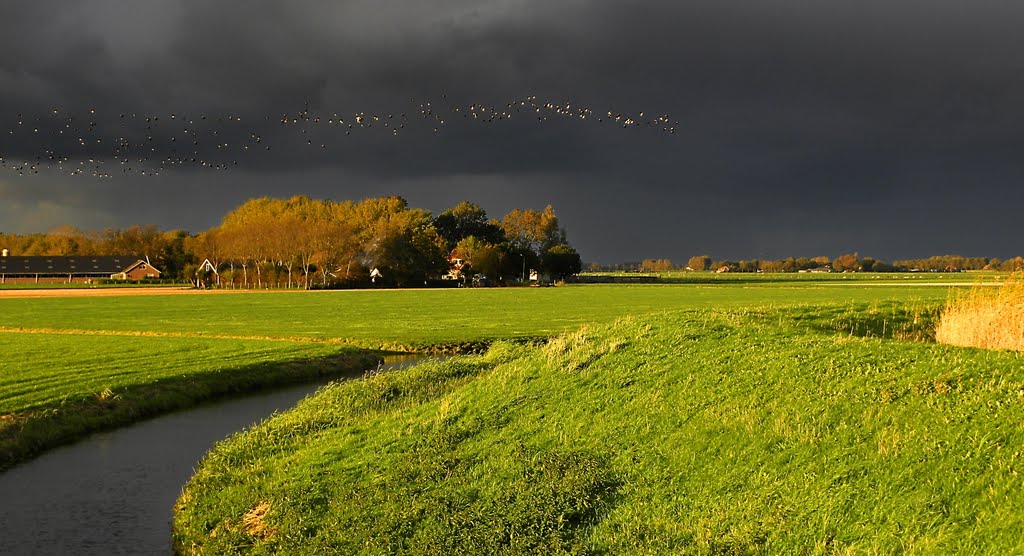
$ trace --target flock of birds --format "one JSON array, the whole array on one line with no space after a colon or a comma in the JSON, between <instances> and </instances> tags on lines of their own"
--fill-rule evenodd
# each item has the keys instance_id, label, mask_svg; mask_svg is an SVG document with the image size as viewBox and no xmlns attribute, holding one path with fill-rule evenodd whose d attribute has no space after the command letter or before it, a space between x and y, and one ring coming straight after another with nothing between
<instances>
[{"instance_id":1,"label":"flock of birds","mask_svg":"<svg viewBox=\"0 0 1024 556\"><path fill-rule=\"evenodd\" d=\"M0 168L22 175L39 173L40 169L104 178L120 174L157 175L184 167L221 171L240 166L248 156L274 150L270 138L280 141L287 135L270 129L274 125L295 129L301 145L328 153L339 138L375 128L397 137L413 125L426 123L435 134L459 122L490 124L524 120L542 124L556 120L591 122L623 129L646 128L675 135L678 122L663 114L651 115L644 112L628 113L611 110L598 112L588 107L570 102L540 101L537 96L529 96L503 105L472 104L436 106L430 102L413 103L409 112L387 113L312 113L308 104L298 113L268 116L252 121L239 115L188 115L176 113L142 115L137 113L100 114L95 108L82 115L66 113L58 108L44 114L17 114L0 143L20 151L36 150L38 154L28 158L6 158L0 146Z\"/></svg>"}]
</instances>

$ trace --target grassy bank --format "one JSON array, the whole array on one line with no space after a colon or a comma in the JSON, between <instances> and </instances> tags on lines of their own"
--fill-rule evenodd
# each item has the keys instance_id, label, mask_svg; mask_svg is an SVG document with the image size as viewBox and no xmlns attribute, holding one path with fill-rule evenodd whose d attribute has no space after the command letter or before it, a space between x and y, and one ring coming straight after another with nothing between
<instances>
[{"instance_id":1,"label":"grassy bank","mask_svg":"<svg viewBox=\"0 0 1024 556\"><path fill-rule=\"evenodd\" d=\"M0 332L0 344L6 346L0 385L0 470L43 450L67 442L94 431L120 426L154 414L194 405L208 399L273 386L344 374L358 374L375 364L378 354L327 343L133 336L109 336Z\"/></svg>"},{"instance_id":2,"label":"grassy bank","mask_svg":"<svg viewBox=\"0 0 1024 556\"><path fill-rule=\"evenodd\" d=\"M586 326L535 348L498 343L487 353L332 386L292 410L218 445L202 464L179 501L173 533L179 550L188 553L395 553L472 554L499 551L511 553L824 553L841 552L1010 553L1024 550L1024 502L1020 472L1024 445L1024 368L1020 354L966 349L892 338L928 337L931 315L913 309L864 305L847 309L830 306L778 309L690 310L628 318L614 324Z\"/></svg>"}]
</instances>

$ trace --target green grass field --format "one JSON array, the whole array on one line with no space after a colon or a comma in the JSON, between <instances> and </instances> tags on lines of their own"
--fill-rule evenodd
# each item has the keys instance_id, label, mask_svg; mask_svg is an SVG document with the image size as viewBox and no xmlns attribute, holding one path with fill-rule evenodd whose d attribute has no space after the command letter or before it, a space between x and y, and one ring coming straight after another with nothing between
<instances>
[{"instance_id":1,"label":"green grass field","mask_svg":"<svg viewBox=\"0 0 1024 556\"><path fill-rule=\"evenodd\" d=\"M165 337L144 337L0 333L0 343L17 348L6 353L3 374L0 378L0 388L5 394L0 400L0 414L50 407L90 396L100 397L105 390L117 391L126 387L150 384L194 373L198 369L237 369L282 361L323 357L335 355L346 350L336 345L292 342ZM41 369L50 369L49 373L41 373Z\"/></svg>"},{"instance_id":2,"label":"green grass field","mask_svg":"<svg viewBox=\"0 0 1024 556\"><path fill-rule=\"evenodd\" d=\"M847 333L845 326L875 336L890 317L908 337L929 326L926 318L894 308L853 310L809 306L781 309L687 310L629 318L610 325L585 326L538 347L499 344L487 353L329 387L297 408L216 446L185 489L177 507L175 538L178 548L195 553L512 554L583 553L605 554L1018 553L1024 549L1024 478L1020 475L1024 445L1024 371L1020 354L966 349Z\"/></svg>"},{"instance_id":3,"label":"green grass field","mask_svg":"<svg viewBox=\"0 0 1024 556\"><path fill-rule=\"evenodd\" d=\"M219 553L401 552L770 553L855 551L1013 552L1021 532L1015 461L1024 451L1019 424L1024 379L1019 355L942 347L928 342L935 316L950 291L945 285L882 283L863 276L859 280L737 281L691 284L464 290L348 291L16 299L0 299L0 340L7 348L0 379L0 447L11 463L82 434L216 396L338 371L366 353L353 348L472 350L499 341L488 353L331 386L299 408L218 446L186 489L177 510L175 538L180 550ZM510 338L552 339L544 345L502 342Z\"/></svg>"},{"instance_id":4,"label":"green grass field","mask_svg":"<svg viewBox=\"0 0 1024 556\"><path fill-rule=\"evenodd\" d=\"M0 468L86 433L238 390L302 378L302 368L315 375L341 368L338 345L326 346L322 342L338 342L369 349L466 351L499 339L550 337L584 324L610 322L619 317L680 308L807 305L826 303L844 306L900 299L920 307L933 307L947 296L947 288L865 285L837 287L831 283L616 286L463 290L410 290L243 293L204 295L152 295L111 297L0 298L0 339L6 347L6 362L0 374ZM351 363L365 366L367 354ZM290 364L299 357L305 365ZM170 387L176 395L163 394Z\"/></svg>"},{"instance_id":5,"label":"green grass field","mask_svg":"<svg viewBox=\"0 0 1024 556\"><path fill-rule=\"evenodd\" d=\"M138 296L118 298L87 298L0 299L0 329L104 331L129 333L148 332L188 336L221 336L258 338L339 339L371 347L429 348L440 345L518 337L548 337L585 323L608 322L622 316L679 308L713 308L886 302L895 299L932 305L947 299L948 288L923 285L905 286L808 282L797 284L642 285L632 286L597 285L551 288L464 289L245 293L216 295Z\"/></svg>"},{"instance_id":6,"label":"green grass field","mask_svg":"<svg viewBox=\"0 0 1024 556\"><path fill-rule=\"evenodd\" d=\"M549 337L586 323L609 322L622 316L674 308L733 307L755 304L784 305L830 302L841 304L882 303L895 297L923 306L934 305L947 295L943 287L836 287L824 284L740 286L734 284L705 286L600 286L520 289L294 292L0 299L0 341L5 347L5 363L0 372L0 468L87 433L241 389L269 385L331 371L341 372L347 364L367 365L368 354L343 364L336 361L340 346L314 345L318 342L335 341L370 349L466 351L498 339ZM302 354L303 366L290 363Z\"/></svg>"}]
</instances>

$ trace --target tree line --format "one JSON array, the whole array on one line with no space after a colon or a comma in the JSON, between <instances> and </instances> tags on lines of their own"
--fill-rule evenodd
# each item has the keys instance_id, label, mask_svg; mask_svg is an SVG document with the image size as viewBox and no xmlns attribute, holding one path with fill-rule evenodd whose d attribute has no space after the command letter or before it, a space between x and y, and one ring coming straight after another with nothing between
<instances>
[{"instance_id":1,"label":"tree line","mask_svg":"<svg viewBox=\"0 0 1024 556\"><path fill-rule=\"evenodd\" d=\"M297 287L302 288L369 285L371 269L377 269L380 277L373 283L400 286L423 286L446 276L468 283L473 276L487 276L486 283L501 284L525 281L533 268L556 279L580 272L582 266L578 252L569 244L553 208L513 210L499 220L489 218L483 208L465 201L435 216L425 209L410 207L405 199L395 196L366 199L358 202L323 200L297 196L287 199L263 197L249 200L226 215L219 226L194 234L179 230L162 231L151 225L91 232L64 226L48 233L21 235L0 234L0 243L16 255L127 255L147 257L169 278L225 287ZM450 258L468 262L453 274Z\"/></svg>"},{"instance_id":2,"label":"tree line","mask_svg":"<svg viewBox=\"0 0 1024 556\"><path fill-rule=\"evenodd\" d=\"M716 260L707 255L701 255L690 257L685 265L676 265L669 259L648 259L638 262L630 262L614 265L591 264L587 268L591 271L664 272L671 271L705 271L709 270L735 272L908 272L920 271L927 272L981 270L1015 271L1024 269L1024 258L1019 256L1006 259L952 255L933 256L925 259L895 260L891 263L871 257L862 257L857 253L847 253L834 258L825 256L809 257L792 257L776 260L753 259L749 260Z\"/></svg>"}]
</instances>

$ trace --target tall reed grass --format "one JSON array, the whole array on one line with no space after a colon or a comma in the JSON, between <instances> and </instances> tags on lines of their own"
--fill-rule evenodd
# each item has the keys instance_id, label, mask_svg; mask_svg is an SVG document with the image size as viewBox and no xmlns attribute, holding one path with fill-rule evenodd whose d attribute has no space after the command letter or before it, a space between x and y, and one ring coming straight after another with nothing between
<instances>
[{"instance_id":1,"label":"tall reed grass","mask_svg":"<svg viewBox=\"0 0 1024 556\"><path fill-rule=\"evenodd\" d=\"M936 341L945 344L992 349L1024 350L1024 273L1019 272L1012 275L999 287L975 286L966 292L952 295L941 315L936 330Z\"/></svg>"}]
</instances>

